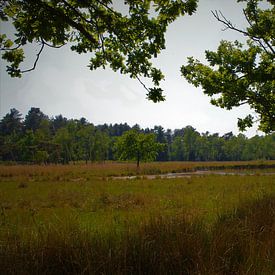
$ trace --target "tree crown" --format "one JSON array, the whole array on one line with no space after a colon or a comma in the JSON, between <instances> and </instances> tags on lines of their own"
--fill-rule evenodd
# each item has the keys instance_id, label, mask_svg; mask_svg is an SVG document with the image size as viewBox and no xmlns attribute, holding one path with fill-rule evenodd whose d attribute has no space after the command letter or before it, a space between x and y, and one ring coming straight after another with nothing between
<instances>
[{"instance_id":1,"label":"tree crown","mask_svg":"<svg viewBox=\"0 0 275 275\"><path fill-rule=\"evenodd\" d=\"M87 0L83 1L67 0L2 0L0 6L0 20L5 21L10 20L15 28L15 39L8 38L6 34L0 34L0 47L3 52L2 58L8 62L7 71L12 77L20 77L23 73L35 69L40 55L45 47L51 47L58 48L69 43L72 50L80 54L89 53L93 54L88 67L92 70L109 65L112 70L125 74L129 74L131 78L137 78L147 91L147 98L155 102L165 100L159 85L164 76L161 71L153 66L150 58L155 57L165 48L165 33L168 25L181 15L187 14L191 15L196 10L197 0L174 1L170 0L162 1L156 0L152 1L126 0L118 6L116 1L106 0ZM24 46L29 43L35 43L41 46L32 68L24 70L19 67L25 58ZM140 77L150 78L155 86L149 89L142 81Z\"/></svg>"},{"instance_id":2,"label":"tree crown","mask_svg":"<svg viewBox=\"0 0 275 275\"><path fill-rule=\"evenodd\" d=\"M274 61L275 53L274 45L275 33L275 23L274 16L275 10L274 1L269 1L271 8L263 9L259 9L259 3L264 1L258 0L240 0L237 2L246 2L246 7L243 11L245 17L249 25L246 30L239 29L220 12L216 11L213 14L217 20L223 23L226 29L230 29L240 33L247 38L246 46L237 41L233 42L225 41L221 41L217 51L205 51L206 60L208 61L208 66L191 57L188 60L188 64L181 68L182 75L193 85L202 87L204 93L211 97L212 104L229 110L244 104L248 104L257 115L249 114L244 118L238 120L238 126L242 130L253 125L253 122L260 121L259 129L267 133L275 130L275 65Z\"/></svg>"}]
</instances>

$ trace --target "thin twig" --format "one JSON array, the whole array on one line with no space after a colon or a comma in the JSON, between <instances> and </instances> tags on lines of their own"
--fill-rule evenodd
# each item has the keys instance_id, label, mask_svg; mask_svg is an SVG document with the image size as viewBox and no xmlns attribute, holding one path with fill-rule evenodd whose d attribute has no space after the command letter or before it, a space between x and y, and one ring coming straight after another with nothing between
<instances>
[{"instance_id":1,"label":"thin twig","mask_svg":"<svg viewBox=\"0 0 275 275\"><path fill-rule=\"evenodd\" d=\"M275 50L274 49L267 40L263 37L262 38L262 39L270 50L271 50L272 53L275 54ZM254 15L255 19L255 23L257 27L258 28L259 28L258 23L257 16L255 12ZM249 19L245 11L243 11L245 15L246 19L249 23L251 27L253 27L252 24L251 24Z\"/></svg>"},{"instance_id":2,"label":"thin twig","mask_svg":"<svg viewBox=\"0 0 275 275\"><path fill-rule=\"evenodd\" d=\"M108 23L110 22L106 22L109 28L116 36L119 41L126 51L126 52L130 53L130 51L129 47L128 47L117 33L115 29ZM145 89L148 92L150 92L149 88L147 88L147 87L142 80L138 77L140 76L135 75L135 77L139 82ZM117 16L120 17L118 13L109 7L105 4L98 0L99 3L101 4L107 9L112 12Z\"/></svg>"},{"instance_id":3,"label":"thin twig","mask_svg":"<svg viewBox=\"0 0 275 275\"><path fill-rule=\"evenodd\" d=\"M17 49L21 47L22 45L23 44L18 44L16 47L12 48L0 48L0 51L12 51Z\"/></svg>"},{"instance_id":4,"label":"thin twig","mask_svg":"<svg viewBox=\"0 0 275 275\"><path fill-rule=\"evenodd\" d=\"M24 73L32 71L36 68L37 63L40 57L40 55L42 52L44 48L45 44L42 40L42 45L38 53L37 52L37 56L32 68L22 71L20 71L20 73Z\"/></svg>"},{"instance_id":5,"label":"thin twig","mask_svg":"<svg viewBox=\"0 0 275 275\"><path fill-rule=\"evenodd\" d=\"M222 13L220 10L219 13L216 9L214 13L214 11L211 11L211 12L216 19L220 22L224 24L228 28L234 30L243 34L246 36L251 36L248 33L235 27ZM255 38L257 38L256 36Z\"/></svg>"},{"instance_id":6,"label":"thin twig","mask_svg":"<svg viewBox=\"0 0 275 275\"><path fill-rule=\"evenodd\" d=\"M147 87L141 80L137 75L135 76L141 85L149 92L151 91L147 88Z\"/></svg>"},{"instance_id":7,"label":"thin twig","mask_svg":"<svg viewBox=\"0 0 275 275\"><path fill-rule=\"evenodd\" d=\"M47 46L52 48L56 48L57 49L62 47L66 45L66 43L61 45L56 46L52 44L50 44L44 40L42 38L42 42Z\"/></svg>"},{"instance_id":8,"label":"thin twig","mask_svg":"<svg viewBox=\"0 0 275 275\"><path fill-rule=\"evenodd\" d=\"M84 21L89 24L93 24L94 22L91 20L89 20L83 16L83 14L73 6L66 1L64 0L60 0L68 7L76 14Z\"/></svg>"},{"instance_id":9,"label":"thin twig","mask_svg":"<svg viewBox=\"0 0 275 275\"><path fill-rule=\"evenodd\" d=\"M248 99L247 101L246 99L245 101L238 103L238 106L244 105L249 103Z\"/></svg>"},{"instance_id":10,"label":"thin twig","mask_svg":"<svg viewBox=\"0 0 275 275\"><path fill-rule=\"evenodd\" d=\"M255 41L259 43L261 47L265 50L265 52L269 54L269 53L266 48L269 48L273 54L275 53L272 47L268 42L269 41L265 41L267 40L263 38L259 38L257 40L253 39ZM245 16L246 20L249 24L252 29L253 27L253 25L247 15L247 14L243 8L243 12ZM255 18L255 23L258 29L258 21L256 19L256 15ZM260 40L262 39L267 46L268 47L264 46L264 45L262 41ZM250 36L251 38L253 37L251 36Z\"/></svg>"},{"instance_id":11,"label":"thin twig","mask_svg":"<svg viewBox=\"0 0 275 275\"><path fill-rule=\"evenodd\" d=\"M261 41L262 39L270 50L271 50L272 54L275 54L275 52L271 45L262 37L256 36L254 36L243 30L237 28L233 25L231 21L230 21L225 17L221 11L218 12L216 9L215 11L211 11L211 12L216 19L220 22L224 24L226 27L226 28L222 30L230 29L236 31L243 34L244 35L249 37L254 41L258 43L263 48L266 53L270 54L267 50L262 41ZM251 25L251 23L248 18L246 18L250 25ZM246 15L245 13L245 17L247 17Z\"/></svg>"},{"instance_id":12,"label":"thin twig","mask_svg":"<svg viewBox=\"0 0 275 275\"><path fill-rule=\"evenodd\" d=\"M111 8L106 4L99 0L96 1L99 3L111 12L115 14L116 16L120 16L121 14L120 13L115 11L115 10Z\"/></svg>"},{"instance_id":13,"label":"thin twig","mask_svg":"<svg viewBox=\"0 0 275 275\"><path fill-rule=\"evenodd\" d=\"M101 48L104 56L106 57L105 47L104 44L104 39L105 39L103 35L101 34L99 34L99 37L101 41Z\"/></svg>"}]
</instances>

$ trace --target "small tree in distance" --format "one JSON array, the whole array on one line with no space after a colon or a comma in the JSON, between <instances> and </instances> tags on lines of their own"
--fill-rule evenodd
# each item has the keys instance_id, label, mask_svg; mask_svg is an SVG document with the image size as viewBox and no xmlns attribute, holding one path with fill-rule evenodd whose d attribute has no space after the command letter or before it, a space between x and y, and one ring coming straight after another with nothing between
<instances>
[{"instance_id":1,"label":"small tree in distance","mask_svg":"<svg viewBox=\"0 0 275 275\"><path fill-rule=\"evenodd\" d=\"M154 161L158 153L163 150L163 145L157 142L156 143L156 138L154 134L147 134L141 133L136 130L131 130L126 132L121 136L117 140L115 144L115 149L116 157L120 160L135 160L138 168L139 168L140 161Z\"/></svg>"}]
</instances>

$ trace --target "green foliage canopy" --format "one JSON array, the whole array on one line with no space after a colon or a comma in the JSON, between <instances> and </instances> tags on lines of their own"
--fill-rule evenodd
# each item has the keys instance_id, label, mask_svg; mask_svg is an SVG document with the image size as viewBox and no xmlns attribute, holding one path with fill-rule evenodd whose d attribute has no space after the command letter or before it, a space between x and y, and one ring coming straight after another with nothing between
<instances>
[{"instance_id":1,"label":"green foliage canopy","mask_svg":"<svg viewBox=\"0 0 275 275\"><path fill-rule=\"evenodd\" d=\"M80 54L85 53L93 53L88 67L92 70L108 65L115 71L119 71L123 74L129 74L131 78L137 78L148 92L146 97L155 102L164 100L163 91L159 86L164 76L161 71L152 65L151 58L156 57L165 46L165 33L168 25L178 17L187 14L191 15L197 8L197 0L174 1L170 0L144 0L131 0L119 1L121 6L117 6L117 1L105 0L85 0L81 1L71 0L2 0L0 4L0 22L10 20L15 28L15 39L11 39L4 33L0 34L0 47L3 52L2 58L8 62L7 71L12 77L20 77L22 73L35 69L39 57L45 47L53 47L58 48L69 43L72 50ZM24 46L29 43L36 43L41 45L32 69L23 70L19 67L24 60ZM140 78L141 76L152 79L154 88L147 88Z\"/></svg>"},{"instance_id":2,"label":"green foliage canopy","mask_svg":"<svg viewBox=\"0 0 275 275\"><path fill-rule=\"evenodd\" d=\"M137 161L137 167L139 167L140 161L154 161L157 156L159 151L163 150L163 144L156 142L156 136L152 133L149 134L139 133L136 129L125 132L122 136L119 136L115 144L115 149L118 159L123 160L133 160Z\"/></svg>"},{"instance_id":3,"label":"green foliage canopy","mask_svg":"<svg viewBox=\"0 0 275 275\"><path fill-rule=\"evenodd\" d=\"M2 134L3 135L9 135L13 133L16 133L21 132L22 128L22 120L21 116L22 116L18 110L14 108L13 107L10 111L10 113L7 113L2 119L0 123L0 131Z\"/></svg>"},{"instance_id":4,"label":"green foliage canopy","mask_svg":"<svg viewBox=\"0 0 275 275\"><path fill-rule=\"evenodd\" d=\"M24 119L19 111L14 108L0 120L0 161L11 161L29 163L68 163L78 161L89 162L122 159L128 159L137 160L137 149L146 153L146 157L139 152L140 160L172 161L231 161L265 159L275 159L275 133L269 135L247 138L241 134L234 136L232 132L227 133L220 137L218 133L211 134L208 132L200 134L196 129L191 126L173 130L167 129L166 131L160 126L143 129L137 124L131 127L125 123L110 125L105 124L95 126L84 118L78 119L68 119L60 115L50 118L39 109L32 107Z\"/></svg>"},{"instance_id":5,"label":"green foliage canopy","mask_svg":"<svg viewBox=\"0 0 275 275\"><path fill-rule=\"evenodd\" d=\"M190 56L187 64L181 68L182 75L191 83L197 87L201 86L205 94L211 97L212 104L229 110L243 104L248 104L256 114L260 123L259 129L267 133L275 130L275 65L274 61L275 53L275 6L274 1L270 0L270 9L259 9L259 5L262 0L238 0L238 2L246 2L246 7L243 11L248 24L247 30L237 29L222 13L217 11L213 13L217 20L224 24L226 28L236 31L248 37L247 44L244 45L237 41L233 42L225 41L221 42L216 52L212 51L206 51L205 55L209 65L204 64ZM254 115L250 114L237 122L241 131L252 126L255 121Z\"/></svg>"}]
</instances>

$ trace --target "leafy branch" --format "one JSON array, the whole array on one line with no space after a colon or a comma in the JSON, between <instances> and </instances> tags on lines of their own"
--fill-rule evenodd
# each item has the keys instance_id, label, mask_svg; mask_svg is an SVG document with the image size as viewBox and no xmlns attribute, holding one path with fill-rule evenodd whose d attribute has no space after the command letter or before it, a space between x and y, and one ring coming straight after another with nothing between
<instances>
[{"instance_id":1,"label":"leafy branch","mask_svg":"<svg viewBox=\"0 0 275 275\"><path fill-rule=\"evenodd\" d=\"M220 22L224 24L225 26L224 30L230 29L238 32L248 37L258 44L263 48L266 53L270 53L267 50L268 47L273 54L275 54L275 51L268 41L262 37L255 35L251 34L247 31L245 31L236 27L235 26L232 22L225 17L221 11L220 11L214 10L216 11L211 11L211 12L216 19ZM252 28L253 25L251 21L248 17L247 13L244 9L243 12L247 21ZM266 45L268 46L264 46L264 42Z\"/></svg>"}]
</instances>

